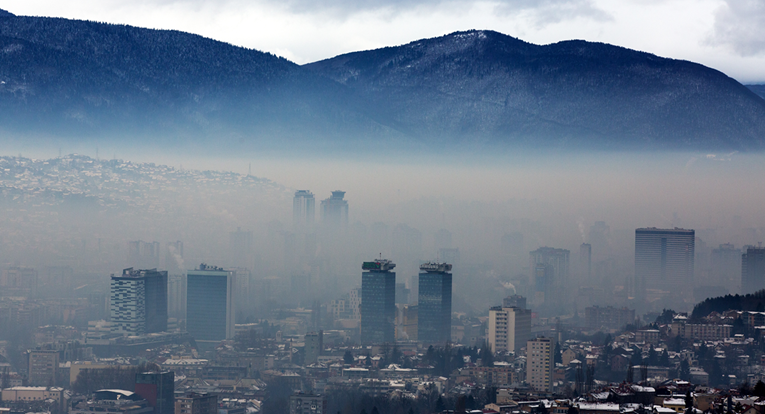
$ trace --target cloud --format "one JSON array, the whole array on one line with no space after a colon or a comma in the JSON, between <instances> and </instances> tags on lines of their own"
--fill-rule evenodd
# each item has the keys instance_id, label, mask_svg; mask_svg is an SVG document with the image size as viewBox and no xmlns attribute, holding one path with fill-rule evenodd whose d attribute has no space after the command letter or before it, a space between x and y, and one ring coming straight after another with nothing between
<instances>
[{"instance_id":1,"label":"cloud","mask_svg":"<svg viewBox=\"0 0 765 414\"><path fill-rule=\"evenodd\" d=\"M761 0L724 0L724 4L715 11L715 20L713 32L708 40L710 44L727 46L740 56L750 56L761 55L765 50L765 3Z\"/></svg>"},{"instance_id":2,"label":"cloud","mask_svg":"<svg viewBox=\"0 0 765 414\"><path fill-rule=\"evenodd\" d=\"M498 2L496 9L498 13L506 15L526 14L531 20L534 26L538 28L568 20L572 20L578 18L586 18L594 21L601 22L612 21L613 17L609 13L594 5L592 1L588 0L506 0Z\"/></svg>"}]
</instances>

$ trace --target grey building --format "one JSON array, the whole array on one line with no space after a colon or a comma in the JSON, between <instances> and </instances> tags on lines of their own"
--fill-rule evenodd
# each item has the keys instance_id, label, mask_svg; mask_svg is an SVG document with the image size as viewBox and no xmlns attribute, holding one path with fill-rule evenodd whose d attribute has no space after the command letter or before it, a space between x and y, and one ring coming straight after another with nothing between
<instances>
[{"instance_id":1,"label":"grey building","mask_svg":"<svg viewBox=\"0 0 765 414\"><path fill-rule=\"evenodd\" d=\"M695 231L677 228L672 229L640 228L635 230L635 295L638 302L645 302L647 289L657 289L670 292L679 300L692 301L692 291L694 275L695 241Z\"/></svg>"},{"instance_id":2,"label":"grey building","mask_svg":"<svg viewBox=\"0 0 765 414\"><path fill-rule=\"evenodd\" d=\"M569 261L570 251L563 249L547 247L541 247L534 251L530 252L530 265L534 275L535 295L532 302L539 305L544 304L549 304L556 301L562 297L564 290L569 280Z\"/></svg>"},{"instance_id":3,"label":"grey building","mask_svg":"<svg viewBox=\"0 0 765 414\"><path fill-rule=\"evenodd\" d=\"M344 199L345 191L332 191L331 197L321 201L321 216L324 225L333 228L345 228L348 223L348 202Z\"/></svg>"},{"instance_id":4,"label":"grey building","mask_svg":"<svg viewBox=\"0 0 765 414\"><path fill-rule=\"evenodd\" d=\"M299 229L309 229L314 225L315 215L315 197L309 190L297 190L293 199L293 224L296 230ZM346 217L347 215L347 201L346 203Z\"/></svg>"},{"instance_id":5,"label":"grey building","mask_svg":"<svg viewBox=\"0 0 765 414\"><path fill-rule=\"evenodd\" d=\"M175 410L174 377L174 372L170 371L164 372L145 372L136 374L135 389L135 393L139 395L149 402L149 405L154 408L154 414L173 414Z\"/></svg>"},{"instance_id":6,"label":"grey building","mask_svg":"<svg viewBox=\"0 0 765 414\"><path fill-rule=\"evenodd\" d=\"M232 338L234 334L234 316L235 312L234 303L235 273L218 267L201 264L198 269L187 271L187 303L186 310L187 318L186 322L187 332L199 343L216 344L223 340Z\"/></svg>"},{"instance_id":7,"label":"grey building","mask_svg":"<svg viewBox=\"0 0 765 414\"><path fill-rule=\"evenodd\" d=\"M382 259L363 263L360 311L361 316L360 327L361 342L365 344L395 343L395 325L396 309L395 305L396 273L391 271L396 265L389 260Z\"/></svg>"},{"instance_id":8,"label":"grey building","mask_svg":"<svg viewBox=\"0 0 765 414\"><path fill-rule=\"evenodd\" d=\"M327 400L325 396L314 394L305 394L301 393L290 396L289 402L290 408L289 414L322 414L327 413Z\"/></svg>"},{"instance_id":9,"label":"grey building","mask_svg":"<svg viewBox=\"0 0 765 414\"><path fill-rule=\"evenodd\" d=\"M451 340L452 283L451 264L429 262L420 266L418 293L418 341L427 344L443 344Z\"/></svg>"},{"instance_id":10,"label":"grey building","mask_svg":"<svg viewBox=\"0 0 765 414\"><path fill-rule=\"evenodd\" d=\"M119 276L111 275L111 294L110 311L112 330L116 333L131 335L142 335L148 333L162 332L167 330L168 308L168 281L167 272L154 269L144 270L136 270L127 267Z\"/></svg>"},{"instance_id":11,"label":"grey building","mask_svg":"<svg viewBox=\"0 0 765 414\"><path fill-rule=\"evenodd\" d=\"M747 294L756 292L765 288L765 248L759 247L747 246L746 251L742 256L741 261L741 289L743 294Z\"/></svg>"}]
</instances>

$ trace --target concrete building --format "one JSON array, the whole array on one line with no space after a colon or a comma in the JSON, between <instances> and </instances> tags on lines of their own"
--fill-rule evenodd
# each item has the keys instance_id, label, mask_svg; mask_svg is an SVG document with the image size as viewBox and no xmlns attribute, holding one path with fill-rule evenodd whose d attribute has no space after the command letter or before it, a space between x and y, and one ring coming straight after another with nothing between
<instances>
[{"instance_id":1,"label":"concrete building","mask_svg":"<svg viewBox=\"0 0 765 414\"><path fill-rule=\"evenodd\" d=\"M712 249L710 258L711 266L711 278L715 280L728 289L730 293L741 293L742 250L735 248L734 244L727 243L725 244L720 244L718 248ZM701 300L705 298L695 298Z\"/></svg>"},{"instance_id":2,"label":"concrete building","mask_svg":"<svg viewBox=\"0 0 765 414\"><path fill-rule=\"evenodd\" d=\"M586 280L590 280L592 273L592 245L587 243L583 243L580 245L579 258L579 272L582 276L586 277Z\"/></svg>"},{"instance_id":3,"label":"concrete building","mask_svg":"<svg viewBox=\"0 0 765 414\"><path fill-rule=\"evenodd\" d=\"M195 339L198 344L213 346L223 340L233 338L235 331L235 310L234 303L235 273L218 267L201 264L198 269L187 271L187 318L186 325L188 334Z\"/></svg>"},{"instance_id":4,"label":"concrete building","mask_svg":"<svg viewBox=\"0 0 765 414\"><path fill-rule=\"evenodd\" d=\"M327 413L327 400L325 396L314 394L303 394L301 393L290 396L289 404L290 408L289 414L322 414Z\"/></svg>"},{"instance_id":5,"label":"concrete building","mask_svg":"<svg viewBox=\"0 0 765 414\"><path fill-rule=\"evenodd\" d=\"M546 247L542 247L534 251L530 252L530 265L533 272L534 297L533 303L539 305L545 304L550 305L562 297L565 288L569 280L569 250Z\"/></svg>"},{"instance_id":6,"label":"concrete building","mask_svg":"<svg viewBox=\"0 0 765 414\"><path fill-rule=\"evenodd\" d=\"M743 294L748 294L756 292L765 288L765 248L759 247L748 246L745 253L741 256L741 289Z\"/></svg>"},{"instance_id":7,"label":"concrete building","mask_svg":"<svg viewBox=\"0 0 765 414\"><path fill-rule=\"evenodd\" d=\"M347 227L348 221L348 202L344 199L345 191L332 191L331 197L326 199L321 202L321 215L323 224L328 227L338 229Z\"/></svg>"},{"instance_id":8,"label":"concrete building","mask_svg":"<svg viewBox=\"0 0 765 414\"><path fill-rule=\"evenodd\" d=\"M190 393L182 397L176 398L175 405L175 414L218 414L218 397L215 395L204 393Z\"/></svg>"},{"instance_id":9,"label":"concrete building","mask_svg":"<svg viewBox=\"0 0 765 414\"><path fill-rule=\"evenodd\" d=\"M677 228L672 229L640 228L635 230L635 296L638 302L645 302L648 289L658 289L669 292L677 299L688 302L693 300L693 290L695 247L695 231Z\"/></svg>"},{"instance_id":10,"label":"concrete building","mask_svg":"<svg viewBox=\"0 0 765 414\"><path fill-rule=\"evenodd\" d=\"M526 382L535 390L541 392L552 392L552 378L554 366L553 352L554 350L554 342L549 338L540 337L527 342Z\"/></svg>"},{"instance_id":11,"label":"concrete building","mask_svg":"<svg viewBox=\"0 0 765 414\"><path fill-rule=\"evenodd\" d=\"M323 350L323 331L319 330L321 331L315 332L311 332L306 334L304 340L304 347L305 359L304 363L305 365L317 363L320 355Z\"/></svg>"},{"instance_id":12,"label":"concrete building","mask_svg":"<svg viewBox=\"0 0 765 414\"><path fill-rule=\"evenodd\" d=\"M507 352L518 352L527 342L531 336L531 310L514 307L495 307L490 309L487 333L489 344L494 353L502 351Z\"/></svg>"},{"instance_id":13,"label":"concrete building","mask_svg":"<svg viewBox=\"0 0 765 414\"><path fill-rule=\"evenodd\" d=\"M395 319L396 315L395 296L396 273L391 271L396 265L389 260L380 259L372 262L364 262L362 266L362 280L360 309L361 313L360 330L361 342L365 344L395 343Z\"/></svg>"},{"instance_id":14,"label":"concrete building","mask_svg":"<svg viewBox=\"0 0 765 414\"><path fill-rule=\"evenodd\" d=\"M623 329L626 325L635 323L635 310L624 307L622 308L591 306L585 309L585 320L587 328L598 330L616 330Z\"/></svg>"},{"instance_id":15,"label":"concrete building","mask_svg":"<svg viewBox=\"0 0 765 414\"><path fill-rule=\"evenodd\" d=\"M52 399L61 402L64 394L64 389L59 387L31 386L17 386L8 388L2 389L2 401L23 401L27 402L32 401L42 401Z\"/></svg>"},{"instance_id":16,"label":"concrete building","mask_svg":"<svg viewBox=\"0 0 765 414\"><path fill-rule=\"evenodd\" d=\"M519 295L512 295L503 299L503 303L502 308L508 308L513 307L523 309L528 309L527 305L527 301L526 297Z\"/></svg>"},{"instance_id":17,"label":"concrete building","mask_svg":"<svg viewBox=\"0 0 765 414\"><path fill-rule=\"evenodd\" d=\"M444 344L451 341L452 282L451 264L441 263L428 263L420 265L418 293L418 330L417 341L426 344Z\"/></svg>"},{"instance_id":18,"label":"concrete building","mask_svg":"<svg viewBox=\"0 0 765 414\"><path fill-rule=\"evenodd\" d=\"M111 295L110 308L112 332L125 335L141 335L149 333L162 332L167 330L168 309L167 303L168 293L167 271L147 270L136 270L127 267L119 276L111 275Z\"/></svg>"},{"instance_id":19,"label":"concrete building","mask_svg":"<svg viewBox=\"0 0 765 414\"><path fill-rule=\"evenodd\" d=\"M174 379L174 372L170 371L164 372L146 372L136 374L135 393L147 400L150 406L154 408L154 414L173 414L175 410Z\"/></svg>"},{"instance_id":20,"label":"concrete building","mask_svg":"<svg viewBox=\"0 0 765 414\"><path fill-rule=\"evenodd\" d=\"M297 190L293 199L293 225L296 230L307 230L313 227L315 218L315 197L309 190Z\"/></svg>"},{"instance_id":21,"label":"concrete building","mask_svg":"<svg viewBox=\"0 0 765 414\"><path fill-rule=\"evenodd\" d=\"M33 350L29 352L28 375L29 384L33 386L50 386L54 384L57 377L59 365L59 355L58 351L52 350Z\"/></svg>"},{"instance_id":22,"label":"concrete building","mask_svg":"<svg viewBox=\"0 0 765 414\"><path fill-rule=\"evenodd\" d=\"M92 399L78 403L70 409L69 414L84 414L105 413L103 412L122 414L152 414L154 410L147 401L135 393L127 390L106 389L95 391Z\"/></svg>"}]
</instances>

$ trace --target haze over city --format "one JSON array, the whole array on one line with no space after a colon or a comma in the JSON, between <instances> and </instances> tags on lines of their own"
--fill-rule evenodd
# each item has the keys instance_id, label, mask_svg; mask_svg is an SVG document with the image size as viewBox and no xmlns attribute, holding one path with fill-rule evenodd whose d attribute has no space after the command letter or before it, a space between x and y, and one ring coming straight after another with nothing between
<instances>
[{"instance_id":1,"label":"haze over city","mask_svg":"<svg viewBox=\"0 0 765 414\"><path fill-rule=\"evenodd\" d=\"M59 2L0 0L0 413L90 414L105 411L126 414L443 414L447 413L580 414L765 413L765 215L765 4L757 1L647 1L631 0L305 2L120 0Z\"/></svg>"}]
</instances>

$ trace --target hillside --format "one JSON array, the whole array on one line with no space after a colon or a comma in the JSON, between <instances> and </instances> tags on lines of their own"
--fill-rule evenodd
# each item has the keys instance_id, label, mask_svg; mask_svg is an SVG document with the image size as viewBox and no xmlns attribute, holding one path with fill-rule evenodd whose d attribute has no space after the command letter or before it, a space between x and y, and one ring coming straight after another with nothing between
<instances>
[{"instance_id":1,"label":"hillside","mask_svg":"<svg viewBox=\"0 0 765 414\"><path fill-rule=\"evenodd\" d=\"M675 149L709 148L763 149L765 133L765 101L734 80L717 71L691 62L668 59L611 45L575 40L540 46L491 31L469 31L418 41L402 46L347 54L307 65L309 69L348 86L379 107L388 123L411 135L425 138L499 141L532 146L545 145L569 147L637 149L652 148Z\"/></svg>"},{"instance_id":2,"label":"hillside","mask_svg":"<svg viewBox=\"0 0 765 414\"><path fill-rule=\"evenodd\" d=\"M765 99L765 84L757 84L755 85L745 85L751 90L757 94L764 99Z\"/></svg>"},{"instance_id":3,"label":"hillside","mask_svg":"<svg viewBox=\"0 0 765 414\"><path fill-rule=\"evenodd\" d=\"M188 33L66 19L18 16L0 11L0 141L59 145L90 140L127 147L148 143L167 148L190 148L198 152L228 154L266 150L303 151L433 150L512 151L519 148L605 149L624 150L761 150L765 145L765 100L724 74L694 63L668 59L605 44L571 40L541 47L492 31L463 32L389 48L353 53L302 66L271 54L235 46Z\"/></svg>"},{"instance_id":4,"label":"hillside","mask_svg":"<svg viewBox=\"0 0 765 414\"><path fill-rule=\"evenodd\" d=\"M311 130L317 138L345 131L354 133L373 124L348 103L353 98L339 85L302 69L296 64L270 54L234 46L188 33L54 18L0 16L0 48L3 52L0 62L0 125L11 132L73 137L104 136L135 140L160 138L170 143L202 140L203 147L213 138L220 143L288 136L298 139L305 138L305 130Z\"/></svg>"}]
</instances>

